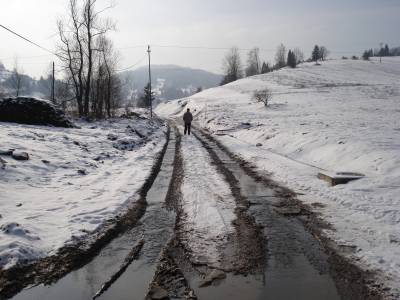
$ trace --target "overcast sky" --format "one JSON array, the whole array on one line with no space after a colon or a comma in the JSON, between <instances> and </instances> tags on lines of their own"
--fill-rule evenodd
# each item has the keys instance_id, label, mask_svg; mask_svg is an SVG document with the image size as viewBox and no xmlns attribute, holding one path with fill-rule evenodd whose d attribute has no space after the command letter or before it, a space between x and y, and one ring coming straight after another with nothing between
<instances>
[{"instance_id":1,"label":"overcast sky","mask_svg":"<svg viewBox=\"0 0 400 300\"><path fill-rule=\"evenodd\" d=\"M221 72L221 61L225 51L219 50L191 49L158 47L170 45L195 46L226 48L233 46L245 49L257 46L265 50L261 51L262 59L273 62L274 50L282 42L289 48L300 47L308 57L314 44L326 45L331 51L333 57L356 54L360 55L364 49L378 46L381 41L392 46L400 46L400 0L235 0L115 0L115 7L106 13L116 21L117 31L111 34L116 46L121 53L120 67L123 68L134 64L142 59L145 54L145 47L129 48L149 44L153 45L153 63L158 64L175 64L217 72ZM1 0L0 24L5 25L49 49L53 50L57 41L55 37L57 19L66 13L67 0ZM43 51L21 40L0 28L0 59L8 68L12 68L14 57L18 56L24 71L30 75L39 76L45 72L53 58ZM106 7L110 0L98 0L98 8ZM245 50L242 56L245 60Z\"/></svg>"}]
</instances>

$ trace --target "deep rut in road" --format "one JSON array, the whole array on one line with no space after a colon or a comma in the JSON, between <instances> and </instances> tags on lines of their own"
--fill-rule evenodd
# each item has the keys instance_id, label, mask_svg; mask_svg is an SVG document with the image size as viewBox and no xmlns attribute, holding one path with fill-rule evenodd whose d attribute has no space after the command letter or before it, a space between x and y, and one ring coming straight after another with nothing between
<instances>
[{"instance_id":1,"label":"deep rut in road","mask_svg":"<svg viewBox=\"0 0 400 300\"><path fill-rule=\"evenodd\" d=\"M321 236L321 228L328 226L312 213L309 208L304 205L295 198L295 193L256 173L249 163L243 161L233 154L206 132L196 130L195 135L209 152L215 163L231 184L232 188L238 190L249 206L247 212L255 221L257 225L262 227L265 240L266 259L264 272L261 276L257 275L243 276L228 275L228 280L210 293L195 290L198 296L205 299L216 299L229 297L229 299L369 299L383 299L382 294L373 282L373 275L360 269L342 255L332 243Z\"/></svg>"},{"instance_id":2,"label":"deep rut in road","mask_svg":"<svg viewBox=\"0 0 400 300\"><path fill-rule=\"evenodd\" d=\"M160 254L173 235L175 223L175 212L165 205L165 197L169 188L174 165L175 153L175 140L172 133L164 157L160 171L152 186L145 197L146 209L144 214L136 226L115 239L108 245L90 262L81 268L72 272L54 284L49 286L40 285L23 291L12 299L18 300L31 299L50 300L65 300L69 299L80 300L88 300L97 295L97 299L143 299L156 270ZM132 249L138 249L137 253L132 253ZM108 289L102 288L105 284ZM122 274L121 269L126 269ZM129 264L125 263L130 259Z\"/></svg>"}]
</instances>

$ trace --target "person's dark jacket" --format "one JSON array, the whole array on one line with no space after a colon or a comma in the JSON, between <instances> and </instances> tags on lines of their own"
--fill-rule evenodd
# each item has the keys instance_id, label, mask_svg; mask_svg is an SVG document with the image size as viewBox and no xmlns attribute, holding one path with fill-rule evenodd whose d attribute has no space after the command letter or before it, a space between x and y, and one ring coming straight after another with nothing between
<instances>
[{"instance_id":1,"label":"person's dark jacket","mask_svg":"<svg viewBox=\"0 0 400 300\"><path fill-rule=\"evenodd\" d=\"M186 124L190 124L193 120L193 116L191 112L187 112L183 115L183 119L185 123Z\"/></svg>"}]
</instances>

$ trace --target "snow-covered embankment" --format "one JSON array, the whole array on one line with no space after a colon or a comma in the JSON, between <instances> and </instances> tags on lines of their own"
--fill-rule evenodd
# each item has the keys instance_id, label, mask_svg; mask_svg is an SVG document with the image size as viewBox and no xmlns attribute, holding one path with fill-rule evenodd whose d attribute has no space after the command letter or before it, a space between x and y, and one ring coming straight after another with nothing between
<instances>
[{"instance_id":1,"label":"snow-covered embankment","mask_svg":"<svg viewBox=\"0 0 400 300\"><path fill-rule=\"evenodd\" d=\"M166 126L159 121L151 121L145 118L135 118L129 119L118 119L93 123L79 123L80 128L65 129L42 126L32 126L9 123L0 123L0 150L15 149L29 153L30 159L26 161L17 161L8 156L0 155L7 163L0 171L0 268L8 268L22 262L30 261L53 254L61 247L67 244L72 244L94 235L101 230L106 221L124 213L132 202L138 199L137 191L142 187L166 141Z\"/></svg>"}]
</instances>

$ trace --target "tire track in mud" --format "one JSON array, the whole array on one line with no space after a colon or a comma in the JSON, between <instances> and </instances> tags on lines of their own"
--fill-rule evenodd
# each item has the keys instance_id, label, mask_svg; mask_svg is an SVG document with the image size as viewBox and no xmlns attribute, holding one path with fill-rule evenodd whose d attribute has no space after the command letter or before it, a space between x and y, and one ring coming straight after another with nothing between
<instances>
[{"instance_id":1,"label":"tire track in mud","mask_svg":"<svg viewBox=\"0 0 400 300\"><path fill-rule=\"evenodd\" d=\"M48 285L56 282L69 273L84 266L100 253L101 250L119 235L136 226L137 223L145 213L147 207L146 196L161 169L161 166L169 143L170 135L170 127L168 127L166 134L166 141L162 149L155 159L149 176L144 183L138 193L139 199L132 204L123 215L118 216L114 219L107 222L100 232L74 245L67 245L57 251L57 254L41 259L31 264L19 266L9 269L0 271L0 300L11 298L27 286L42 284Z\"/></svg>"},{"instance_id":2,"label":"tire track in mud","mask_svg":"<svg viewBox=\"0 0 400 300\"><path fill-rule=\"evenodd\" d=\"M182 208L180 205L182 197L181 188L184 176L182 150L181 135L176 127L173 125L175 137L176 138L175 149L174 165L172 177L165 201L167 208L176 212L176 216L174 232L175 233L166 246L160 256L159 262L152 281L150 285L145 299L153 299L159 297L161 293L166 297L171 297L175 299L197 299L196 295L190 287L188 282L182 270L183 263L185 259L182 249L183 249L179 242L179 229L180 219L183 213Z\"/></svg>"},{"instance_id":3,"label":"tire track in mud","mask_svg":"<svg viewBox=\"0 0 400 300\"><path fill-rule=\"evenodd\" d=\"M185 212L182 207L182 193L181 188L184 177L184 163L182 153L181 136L178 129L175 129L176 135L176 153L173 176L166 201L170 207L176 211L176 218L175 235L163 252L153 280L150 286L146 299L151 299L156 293L159 297L160 292L175 299L198 299L191 285L207 286L216 280L225 278L225 275L207 281L207 277L215 271L215 266L199 265L191 260L190 250L186 247L182 233ZM249 203L241 194L236 179L228 169L224 167L222 162L215 153L210 153L208 148L206 152L211 158L212 164L216 164L218 172L228 183L236 204L235 211L236 218L233 223L235 233L228 237L228 247L221 249L223 259L221 263L226 266L224 271L242 275L263 273L265 258L264 240L260 229L256 224L254 219L246 213Z\"/></svg>"},{"instance_id":4,"label":"tire track in mud","mask_svg":"<svg viewBox=\"0 0 400 300\"><path fill-rule=\"evenodd\" d=\"M294 209L299 213L293 216L297 219L312 236L327 255L328 271L333 279L341 299L373 300L394 299L393 296L387 293L382 285L376 283L374 272L363 270L359 267L348 257L346 257L346 249L342 249L326 236L323 232L324 229L332 229L319 215L314 213L312 207L303 203L295 197L297 194L273 181L268 177L261 175L256 171L256 167L251 163L234 154L219 141L214 138L211 134L203 130L196 128L208 141L214 144L233 161L235 161L249 177L254 178L255 181L260 182L276 191L281 198L280 202L275 205L279 208L288 209Z\"/></svg>"},{"instance_id":5,"label":"tire track in mud","mask_svg":"<svg viewBox=\"0 0 400 300\"><path fill-rule=\"evenodd\" d=\"M266 258L265 242L261 227L257 225L255 219L247 213L247 211L250 205L249 201L242 195L238 180L230 170L225 166L223 161L220 158L204 139L200 137L200 135L194 131L193 134L207 151L220 174L224 176L230 187L233 196L234 196L236 204L235 213L237 218L232 222L237 232L231 237L231 241L233 248L233 259L235 262L233 269L231 271L245 275L252 273L254 274L263 272ZM225 257L229 257L228 253Z\"/></svg>"}]
</instances>

